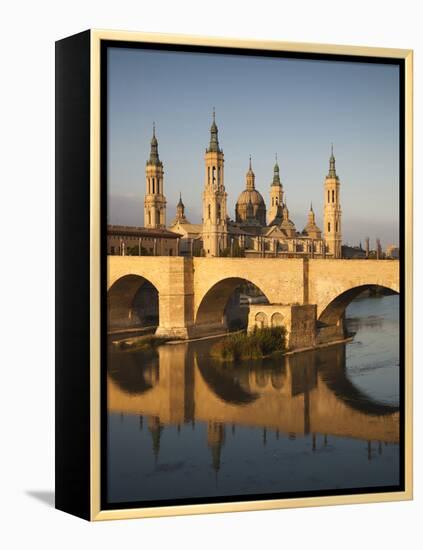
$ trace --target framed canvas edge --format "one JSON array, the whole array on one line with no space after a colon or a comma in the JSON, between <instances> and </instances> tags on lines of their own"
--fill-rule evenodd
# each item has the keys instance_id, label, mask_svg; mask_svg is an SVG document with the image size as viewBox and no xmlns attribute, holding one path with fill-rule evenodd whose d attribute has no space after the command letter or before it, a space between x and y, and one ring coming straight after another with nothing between
<instances>
[{"instance_id":1,"label":"framed canvas edge","mask_svg":"<svg viewBox=\"0 0 423 550\"><path fill-rule=\"evenodd\" d=\"M413 407L413 312L412 308L413 290L413 76L413 50L339 45L237 39L123 31L99 30L91 30L90 55L91 62L90 85L90 304L90 520L95 521L219 513L336 505L374 503L411 500L413 496L413 427L412 423ZM161 43L183 45L257 49L294 52L403 59L405 63L405 227L404 237L405 285L406 290L405 301L405 445L405 487L404 491L350 495L322 496L287 499L256 500L252 501L163 506L151 508L142 507L106 510L101 510L101 483L100 420L101 416L100 383L100 306L101 302L100 257L100 105L100 46L102 40L117 41Z\"/></svg>"}]
</instances>

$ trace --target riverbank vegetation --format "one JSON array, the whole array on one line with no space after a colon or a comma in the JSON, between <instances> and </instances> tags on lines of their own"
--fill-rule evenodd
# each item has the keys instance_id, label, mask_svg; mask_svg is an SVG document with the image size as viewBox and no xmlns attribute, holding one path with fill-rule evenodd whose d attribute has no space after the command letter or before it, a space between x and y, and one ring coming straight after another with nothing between
<instances>
[{"instance_id":1,"label":"riverbank vegetation","mask_svg":"<svg viewBox=\"0 0 423 550\"><path fill-rule=\"evenodd\" d=\"M117 349L131 351L146 351L153 350L171 340L170 338L166 337L161 337L150 334L151 335L140 336L120 341L113 342Z\"/></svg>"},{"instance_id":2,"label":"riverbank vegetation","mask_svg":"<svg viewBox=\"0 0 423 550\"><path fill-rule=\"evenodd\" d=\"M233 361L253 359L260 359L285 350L285 329L282 327L272 327L270 328L256 328L252 331L233 334L213 345L211 349L211 355L215 358L224 361Z\"/></svg>"}]
</instances>

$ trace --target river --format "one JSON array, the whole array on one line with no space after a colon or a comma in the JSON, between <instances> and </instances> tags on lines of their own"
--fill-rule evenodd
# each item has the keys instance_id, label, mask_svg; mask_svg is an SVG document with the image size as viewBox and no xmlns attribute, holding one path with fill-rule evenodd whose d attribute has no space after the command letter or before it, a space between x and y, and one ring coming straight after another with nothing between
<instances>
[{"instance_id":1,"label":"river","mask_svg":"<svg viewBox=\"0 0 423 550\"><path fill-rule=\"evenodd\" d=\"M244 363L236 367L217 363L209 357L209 352L216 339L162 346L152 353L109 350L107 385L108 412L107 447L107 503L117 503L231 497L245 498L249 495L291 494L398 486L400 478L399 348L399 296L359 297L348 308L346 314L347 329L356 334L352 342L303 353Z\"/></svg>"}]
</instances>

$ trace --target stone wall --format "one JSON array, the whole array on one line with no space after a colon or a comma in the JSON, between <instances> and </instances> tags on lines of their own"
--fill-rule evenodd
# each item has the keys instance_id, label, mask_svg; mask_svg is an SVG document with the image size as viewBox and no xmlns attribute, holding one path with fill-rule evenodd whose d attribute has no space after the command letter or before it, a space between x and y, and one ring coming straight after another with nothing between
<instances>
[{"instance_id":1,"label":"stone wall","mask_svg":"<svg viewBox=\"0 0 423 550\"><path fill-rule=\"evenodd\" d=\"M316 305L264 304L250 305L249 321L248 328L251 332L255 327L259 328L275 326L284 326L286 333L285 337L287 349L291 350L312 347L316 344Z\"/></svg>"}]
</instances>

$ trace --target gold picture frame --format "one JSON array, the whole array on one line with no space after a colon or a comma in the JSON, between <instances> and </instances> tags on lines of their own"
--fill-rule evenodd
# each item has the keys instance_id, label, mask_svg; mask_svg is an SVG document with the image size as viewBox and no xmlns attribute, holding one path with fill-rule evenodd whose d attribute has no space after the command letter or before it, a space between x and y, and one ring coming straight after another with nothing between
<instances>
[{"instance_id":1,"label":"gold picture frame","mask_svg":"<svg viewBox=\"0 0 423 550\"><path fill-rule=\"evenodd\" d=\"M89 486L81 490L81 498L67 496L78 475L78 463L70 481L61 481L65 459L62 454L69 451L62 432L70 429L68 418L76 405L69 405L69 411L60 412L56 436L61 438L57 444L64 450L58 452L56 479L59 479L58 508L93 521L132 518L245 511L406 500L412 499L413 474L412 383L412 193L413 167L413 50L302 43L248 40L105 30L91 30L84 33L83 43L78 54L72 44L72 37L58 42L58 64L63 63L61 48L68 48L69 55L78 64L77 55L87 55L86 49L89 44L89 99L89 199L89 234L85 235L89 252L89 305L89 334L85 335L89 357L84 364L74 368L89 370L89 386L85 412L89 417L89 446L84 452L84 460L89 456L88 472L82 481L77 479L77 484L83 485L89 476ZM404 161L405 200L404 211L404 244L405 302L405 360L404 477L405 483L402 491L260 500L165 506L101 509L101 383L100 374L101 352L101 111L101 46L104 41L120 41L130 45L137 42L184 46L247 49L329 55L350 56L356 59L368 57L392 58L403 61L405 73L404 86L404 118L405 128ZM66 380L61 381L63 370L73 368L64 364L65 358L59 351L56 367L58 380L57 395L59 409L64 409ZM62 186L63 182L59 172L56 185ZM62 96L59 89L58 100L58 110L61 106ZM81 375L81 384L86 384L88 378ZM60 272L67 268L61 263L58 267ZM64 344L64 340L59 340L59 347ZM57 78L63 78L59 69ZM61 308L57 315L64 314Z\"/></svg>"}]
</instances>

